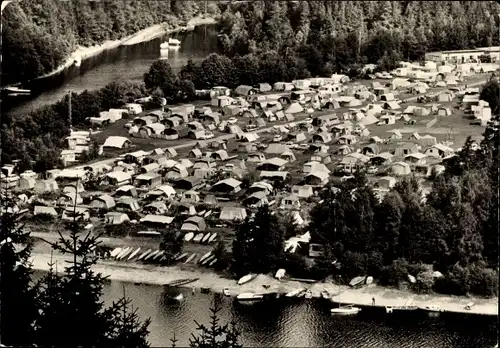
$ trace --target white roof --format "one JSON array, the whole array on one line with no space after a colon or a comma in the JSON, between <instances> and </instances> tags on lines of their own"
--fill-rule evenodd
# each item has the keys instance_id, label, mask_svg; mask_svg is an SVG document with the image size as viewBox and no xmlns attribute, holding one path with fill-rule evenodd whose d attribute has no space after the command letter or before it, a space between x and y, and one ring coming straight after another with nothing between
<instances>
[{"instance_id":1,"label":"white roof","mask_svg":"<svg viewBox=\"0 0 500 348\"><path fill-rule=\"evenodd\" d=\"M107 177L115 179L119 182L132 179L130 173L121 171L115 171L106 174Z\"/></svg>"},{"instance_id":2,"label":"white roof","mask_svg":"<svg viewBox=\"0 0 500 348\"><path fill-rule=\"evenodd\" d=\"M140 222L154 222L159 223L170 224L174 219L174 217L170 217L161 215L157 215L149 214L144 217L140 219Z\"/></svg>"},{"instance_id":3,"label":"white roof","mask_svg":"<svg viewBox=\"0 0 500 348\"><path fill-rule=\"evenodd\" d=\"M103 147L122 148L124 144L128 141L130 142L130 140L128 138L120 136L109 136L105 141L103 145Z\"/></svg>"}]
</instances>

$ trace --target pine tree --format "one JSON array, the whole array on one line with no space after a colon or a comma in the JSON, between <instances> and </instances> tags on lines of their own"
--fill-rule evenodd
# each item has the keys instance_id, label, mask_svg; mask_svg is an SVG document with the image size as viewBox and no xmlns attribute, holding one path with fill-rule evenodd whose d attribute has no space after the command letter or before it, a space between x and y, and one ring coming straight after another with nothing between
<instances>
[{"instance_id":1,"label":"pine tree","mask_svg":"<svg viewBox=\"0 0 500 348\"><path fill-rule=\"evenodd\" d=\"M210 324L207 326L199 323L195 321L198 327L197 326L198 335L192 334L192 338L190 340L190 348L240 348L244 347L239 342L240 334L233 319L233 321L229 324L221 325L218 315L222 309L220 301L216 296L210 309L211 314L210 319Z\"/></svg>"},{"instance_id":2,"label":"pine tree","mask_svg":"<svg viewBox=\"0 0 500 348\"><path fill-rule=\"evenodd\" d=\"M20 216L12 211L15 210L15 202L11 196L2 193L0 224L0 297L1 304L0 309L0 327L2 344L13 346L27 346L33 342L33 332L32 323L36 315L35 294L31 282L31 266L28 260L32 249L32 244L28 233L23 230L23 226L19 222Z\"/></svg>"},{"instance_id":3,"label":"pine tree","mask_svg":"<svg viewBox=\"0 0 500 348\"><path fill-rule=\"evenodd\" d=\"M42 346L61 346L74 347L78 346L144 347L149 346L146 340L148 320L141 324L135 312L128 312L129 300L122 299L107 309L101 299L105 279L102 275L93 271L92 266L98 261L93 252L99 245L99 236L93 236L90 231L83 232L75 204L73 221L68 224L69 235L65 236L59 231L59 240L52 244L53 249L71 257L61 276L56 275L51 272L43 278L39 285L40 290L37 298L40 308L40 314L35 323L36 333L36 344Z\"/></svg>"}]
</instances>

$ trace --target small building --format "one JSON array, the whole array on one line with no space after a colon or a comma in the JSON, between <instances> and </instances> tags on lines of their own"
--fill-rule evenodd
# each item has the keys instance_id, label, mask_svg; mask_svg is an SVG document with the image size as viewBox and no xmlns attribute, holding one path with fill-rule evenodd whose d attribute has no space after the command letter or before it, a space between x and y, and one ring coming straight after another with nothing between
<instances>
[{"instance_id":1,"label":"small building","mask_svg":"<svg viewBox=\"0 0 500 348\"><path fill-rule=\"evenodd\" d=\"M444 158L454 154L454 150L451 148L442 144L435 144L425 150L424 153L427 156L433 157Z\"/></svg>"},{"instance_id":2,"label":"small building","mask_svg":"<svg viewBox=\"0 0 500 348\"><path fill-rule=\"evenodd\" d=\"M127 214L118 212L107 212L105 216L105 223L107 224L114 225L118 225L128 221L130 221L130 219Z\"/></svg>"},{"instance_id":3,"label":"small building","mask_svg":"<svg viewBox=\"0 0 500 348\"><path fill-rule=\"evenodd\" d=\"M183 190L197 190L202 188L205 184L204 180L201 178L192 176L188 176L188 177L181 178L176 181L174 185L175 188Z\"/></svg>"},{"instance_id":4,"label":"small building","mask_svg":"<svg viewBox=\"0 0 500 348\"><path fill-rule=\"evenodd\" d=\"M329 174L325 172L321 172L319 171L317 172L312 172L308 174L304 177L304 183L309 185L316 186L323 186L327 184L329 180Z\"/></svg>"},{"instance_id":5,"label":"small building","mask_svg":"<svg viewBox=\"0 0 500 348\"><path fill-rule=\"evenodd\" d=\"M273 186L267 182L259 181L260 182L256 182L251 185L248 190L249 193L259 192L263 192L267 195L271 194L273 191Z\"/></svg>"},{"instance_id":6,"label":"small building","mask_svg":"<svg viewBox=\"0 0 500 348\"><path fill-rule=\"evenodd\" d=\"M246 209L238 207L230 207L224 206L221 210L219 217L220 220L225 221L243 221L246 219L247 215Z\"/></svg>"},{"instance_id":7,"label":"small building","mask_svg":"<svg viewBox=\"0 0 500 348\"><path fill-rule=\"evenodd\" d=\"M395 151L394 155L398 157L403 157L409 154L414 153L418 153L419 151L417 144L411 143L403 143L395 149Z\"/></svg>"},{"instance_id":8,"label":"small building","mask_svg":"<svg viewBox=\"0 0 500 348\"><path fill-rule=\"evenodd\" d=\"M103 145L103 150L110 149L119 149L126 148L130 147L132 143L131 142L128 138L120 136L109 136L105 141Z\"/></svg>"},{"instance_id":9,"label":"small building","mask_svg":"<svg viewBox=\"0 0 500 348\"><path fill-rule=\"evenodd\" d=\"M199 192L192 190L188 190L183 193L180 200L181 203L197 203L201 201L200 195Z\"/></svg>"},{"instance_id":10,"label":"small building","mask_svg":"<svg viewBox=\"0 0 500 348\"><path fill-rule=\"evenodd\" d=\"M265 155L261 152L256 152L248 154L247 161L250 162L261 162L266 161L266 159Z\"/></svg>"},{"instance_id":11,"label":"small building","mask_svg":"<svg viewBox=\"0 0 500 348\"><path fill-rule=\"evenodd\" d=\"M258 166L258 169L266 171L278 171L283 170L288 161L278 157L273 157L275 158L268 159Z\"/></svg>"},{"instance_id":12,"label":"small building","mask_svg":"<svg viewBox=\"0 0 500 348\"><path fill-rule=\"evenodd\" d=\"M280 209L285 210L299 210L301 209L301 205L299 197L292 194L292 195L287 196L285 197L281 200Z\"/></svg>"},{"instance_id":13,"label":"small building","mask_svg":"<svg viewBox=\"0 0 500 348\"><path fill-rule=\"evenodd\" d=\"M227 193L236 193L240 191L242 182L232 178L228 178L220 181L213 185L211 189L212 192Z\"/></svg>"},{"instance_id":14,"label":"small building","mask_svg":"<svg viewBox=\"0 0 500 348\"><path fill-rule=\"evenodd\" d=\"M152 189L162 184L162 178L160 174L154 173L147 173L145 174L141 174L137 176L134 180L134 184L139 188L143 188Z\"/></svg>"},{"instance_id":15,"label":"small building","mask_svg":"<svg viewBox=\"0 0 500 348\"><path fill-rule=\"evenodd\" d=\"M311 185L293 185L291 191L293 195L298 197L301 198L308 198L314 195L314 193L313 189Z\"/></svg>"},{"instance_id":16,"label":"small building","mask_svg":"<svg viewBox=\"0 0 500 348\"><path fill-rule=\"evenodd\" d=\"M87 208L79 207L72 207L64 209L61 219L65 221L88 221L90 217L90 216L89 212Z\"/></svg>"},{"instance_id":17,"label":"small building","mask_svg":"<svg viewBox=\"0 0 500 348\"><path fill-rule=\"evenodd\" d=\"M363 155L368 156L373 156L378 154L379 152L379 147L375 144L372 143L365 146L363 148L361 152Z\"/></svg>"},{"instance_id":18,"label":"small building","mask_svg":"<svg viewBox=\"0 0 500 348\"><path fill-rule=\"evenodd\" d=\"M119 212L126 212L124 213L139 211L140 207L138 203L134 198L128 197L120 197L120 198L116 203L115 210Z\"/></svg>"},{"instance_id":19,"label":"small building","mask_svg":"<svg viewBox=\"0 0 500 348\"><path fill-rule=\"evenodd\" d=\"M116 204L114 198L107 194L104 194L92 200L90 204L90 208L95 209L105 210L109 210L114 208Z\"/></svg>"},{"instance_id":20,"label":"small building","mask_svg":"<svg viewBox=\"0 0 500 348\"><path fill-rule=\"evenodd\" d=\"M428 157L424 154L420 153L416 152L418 153L412 153L404 157L404 162L405 162L411 165L417 166L421 166L426 164L426 157Z\"/></svg>"},{"instance_id":21,"label":"small building","mask_svg":"<svg viewBox=\"0 0 500 348\"><path fill-rule=\"evenodd\" d=\"M410 175L411 173L411 169L409 165L407 163L403 162L396 162L391 165L391 171L394 175L401 176Z\"/></svg>"},{"instance_id":22,"label":"small building","mask_svg":"<svg viewBox=\"0 0 500 348\"><path fill-rule=\"evenodd\" d=\"M140 219L141 224L153 228L165 228L169 225L171 224L174 219L175 218L171 217L160 215L149 214L144 217Z\"/></svg>"},{"instance_id":23,"label":"small building","mask_svg":"<svg viewBox=\"0 0 500 348\"><path fill-rule=\"evenodd\" d=\"M382 189L388 190L394 187L397 181L396 178L389 176L385 176L378 179L377 184L378 187Z\"/></svg>"},{"instance_id":24,"label":"small building","mask_svg":"<svg viewBox=\"0 0 500 348\"><path fill-rule=\"evenodd\" d=\"M251 195L244 199L242 203L246 206L252 208L256 208L269 204L266 193L262 191L257 191L259 192L253 192Z\"/></svg>"}]
</instances>

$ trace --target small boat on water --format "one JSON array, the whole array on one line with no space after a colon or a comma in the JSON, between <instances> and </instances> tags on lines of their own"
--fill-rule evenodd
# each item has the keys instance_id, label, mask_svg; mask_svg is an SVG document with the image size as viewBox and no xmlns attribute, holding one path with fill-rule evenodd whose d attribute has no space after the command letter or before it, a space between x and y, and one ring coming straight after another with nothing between
<instances>
[{"instance_id":1,"label":"small boat on water","mask_svg":"<svg viewBox=\"0 0 500 348\"><path fill-rule=\"evenodd\" d=\"M437 316L442 312L444 312L444 310L439 307L441 306L435 305L427 305L421 308L422 310L427 311L430 316Z\"/></svg>"},{"instance_id":2,"label":"small boat on water","mask_svg":"<svg viewBox=\"0 0 500 348\"><path fill-rule=\"evenodd\" d=\"M132 252L128 258L129 261L133 259L139 252L141 249L139 246L133 253Z\"/></svg>"},{"instance_id":3,"label":"small boat on water","mask_svg":"<svg viewBox=\"0 0 500 348\"><path fill-rule=\"evenodd\" d=\"M321 297L324 299L330 299L331 297L330 293L326 290L323 290L321 293Z\"/></svg>"},{"instance_id":4,"label":"small boat on water","mask_svg":"<svg viewBox=\"0 0 500 348\"><path fill-rule=\"evenodd\" d=\"M244 303L252 303L260 301L263 299L263 295L256 294L252 293L243 293L238 295L237 296L236 298L239 302Z\"/></svg>"},{"instance_id":5,"label":"small boat on water","mask_svg":"<svg viewBox=\"0 0 500 348\"><path fill-rule=\"evenodd\" d=\"M149 254L152 250L153 249L148 249L148 250L144 252L139 256L137 260L139 261L141 260Z\"/></svg>"},{"instance_id":6,"label":"small boat on water","mask_svg":"<svg viewBox=\"0 0 500 348\"><path fill-rule=\"evenodd\" d=\"M8 94L17 96L18 95L27 95L31 93L31 90L18 88L18 87L13 86L11 87L7 87L3 88L3 92L4 91Z\"/></svg>"},{"instance_id":7,"label":"small boat on water","mask_svg":"<svg viewBox=\"0 0 500 348\"><path fill-rule=\"evenodd\" d=\"M177 261L179 261L183 259L188 256L188 253L184 253L174 259Z\"/></svg>"},{"instance_id":8,"label":"small boat on water","mask_svg":"<svg viewBox=\"0 0 500 348\"><path fill-rule=\"evenodd\" d=\"M118 247L116 248L110 253L110 257L116 257L122 250L122 248Z\"/></svg>"},{"instance_id":9,"label":"small boat on water","mask_svg":"<svg viewBox=\"0 0 500 348\"><path fill-rule=\"evenodd\" d=\"M289 297L295 297L300 293L305 290L304 288L300 288L289 292L284 296Z\"/></svg>"},{"instance_id":10,"label":"small boat on water","mask_svg":"<svg viewBox=\"0 0 500 348\"><path fill-rule=\"evenodd\" d=\"M217 261L217 258L215 258L207 265L210 267L214 265Z\"/></svg>"},{"instance_id":11,"label":"small boat on water","mask_svg":"<svg viewBox=\"0 0 500 348\"><path fill-rule=\"evenodd\" d=\"M202 243L206 243L209 239L211 237L211 233L207 233L206 236L205 234L201 241Z\"/></svg>"},{"instance_id":12,"label":"small boat on water","mask_svg":"<svg viewBox=\"0 0 500 348\"><path fill-rule=\"evenodd\" d=\"M181 43L181 41L177 39L169 38L168 43L168 47L171 48L180 47Z\"/></svg>"},{"instance_id":13,"label":"small boat on water","mask_svg":"<svg viewBox=\"0 0 500 348\"><path fill-rule=\"evenodd\" d=\"M193 260L196 256L198 254L194 253L189 257L188 258L184 263L186 264Z\"/></svg>"},{"instance_id":14,"label":"small boat on water","mask_svg":"<svg viewBox=\"0 0 500 348\"><path fill-rule=\"evenodd\" d=\"M194 234L193 232L188 232L184 237L184 241L189 242L193 239L195 235Z\"/></svg>"},{"instance_id":15,"label":"small boat on water","mask_svg":"<svg viewBox=\"0 0 500 348\"><path fill-rule=\"evenodd\" d=\"M353 315L359 313L361 310L362 309L351 305L346 305L338 308L333 308L331 309L331 313L337 315Z\"/></svg>"},{"instance_id":16,"label":"small boat on water","mask_svg":"<svg viewBox=\"0 0 500 348\"><path fill-rule=\"evenodd\" d=\"M386 313L391 313L403 311L413 311L418 309L418 306L385 306Z\"/></svg>"},{"instance_id":17,"label":"small boat on water","mask_svg":"<svg viewBox=\"0 0 500 348\"><path fill-rule=\"evenodd\" d=\"M210 251L208 252L201 257L199 261L201 263L206 259L211 256L212 251Z\"/></svg>"},{"instance_id":18,"label":"small boat on water","mask_svg":"<svg viewBox=\"0 0 500 348\"><path fill-rule=\"evenodd\" d=\"M253 280L256 276L256 274L249 274L245 276L239 279L238 284L238 285L242 285L247 283Z\"/></svg>"},{"instance_id":19,"label":"small boat on water","mask_svg":"<svg viewBox=\"0 0 500 348\"><path fill-rule=\"evenodd\" d=\"M208 243L212 243L217 237L217 233L215 232L209 237L208 242Z\"/></svg>"}]
</instances>

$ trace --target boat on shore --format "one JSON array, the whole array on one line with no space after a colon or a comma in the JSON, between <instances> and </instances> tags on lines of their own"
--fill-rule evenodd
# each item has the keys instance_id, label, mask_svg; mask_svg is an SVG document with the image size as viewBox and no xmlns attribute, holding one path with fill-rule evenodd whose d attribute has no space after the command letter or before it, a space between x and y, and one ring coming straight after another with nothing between
<instances>
[{"instance_id":1,"label":"boat on shore","mask_svg":"<svg viewBox=\"0 0 500 348\"><path fill-rule=\"evenodd\" d=\"M237 295L236 299L241 303L253 303L261 301L263 299L263 295L252 293L243 293L238 295Z\"/></svg>"},{"instance_id":2,"label":"boat on shore","mask_svg":"<svg viewBox=\"0 0 500 348\"><path fill-rule=\"evenodd\" d=\"M211 256L212 251L210 251L208 252L201 257L199 261L202 265L203 263L203 261Z\"/></svg>"},{"instance_id":3,"label":"boat on shore","mask_svg":"<svg viewBox=\"0 0 500 348\"><path fill-rule=\"evenodd\" d=\"M256 274L249 274L245 276L239 279L238 284L238 285L242 285L247 283L253 280L256 276Z\"/></svg>"},{"instance_id":4,"label":"boat on shore","mask_svg":"<svg viewBox=\"0 0 500 348\"><path fill-rule=\"evenodd\" d=\"M299 294L300 293L306 289L303 288L298 288L300 289L296 289L291 291L285 294L287 295L284 296L289 297L297 297Z\"/></svg>"},{"instance_id":5,"label":"boat on shore","mask_svg":"<svg viewBox=\"0 0 500 348\"><path fill-rule=\"evenodd\" d=\"M203 233L200 233L198 234L194 237L192 241L196 243L202 242L201 241L204 235Z\"/></svg>"},{"instance_id":6,"label":"boat on shore","mask_svg":"<svg viewBox=\"0 0 500 348\"><path fill-rule=\"evenodd\" d=\"M364 276L359 276L354 278L349 282L349 286L352 287L357 287L363 285L365 283L366 277Z\"/></svg>"},{"instance_id":7,"label":"boat on shore","mask_svg":"<svg viewBox=\"0 0 500 348\"><path fill-rule=\"evenodd\" d=\"M338 308L333 308L330 310L331 314L338 315L354 315L360 312L361 310L361 308L356 307L352 305L346 305Z\"/></svg>"},{"instance_id":8,"label":"boat on shore","mask_svg":"<svg viewBox=\"0 0 500 348\"><path fill-rule=\"evenodd\" d=\"M196 253L193 253L192 255L188 257L184 263L186 264L193 260L196 256Z\"/></svg>"},{"instance_id":9,"label":"boat on shore","mask_svg":"<svg viewBox=\"0 0 500 348\"><path fill-rule=\"evenodd\" d=\"M215 241L216 237L217 237L217 233L215 231L210 237L207 242L209 243L213 243L211 242Z\"/></svg>"},{"instance_id":10,"label":"boat on shore","mask_svg":"<svg viewBox=\"0 0 500 348\"><path fill-rule=\"evenodd\" d=\"M133 259L139 252L141 249L139 246L133 253L132 252L128 258L129 261Z\"/></svg>"},{"instance_id":11,"label":"boat on shore","mask_svg":"<svg viewBox=\"0 0 500 348\"><path fill-rule=\"evenodd\" d=\"M115 258L122 250L122 248L118 247L116 248L110 253L110 257L111 257Z\"/></svg>"},{"instance_id":12,"label":"boat on shore","mask_svg":"<svg viewBox=\"0 0 500 348\"><path fill-rule=\"evenodd\" d=\"M180 255L175 258L176 261L180 261L189 255L187 254L189 253L184 253Z\"/></svg>"},{"instance_id":13,"label":"boat on shore","mask_svg":"<svg viewBox=\"0 0 500 348\"><path fill-rule=\"evenodd\" d=\"M31 90L27 89L22 89L18 87L13 86L9 87L6 87L1 90L11 96L27 95L31 94Z\"/></svg>"},{"instance_id":14,"label":"boat on shore","mask_svg":"<svg viewBox=\"0 0 500 348\"><path fill-rule=\"evenodd\" d=\"M181 286L189 284L195 282L201 278L186 278L184 279L180 279L172 281L164 285L173 286Z\"/></svg>"},{"instance_id":15,"label":"boat on shore","mask_svg":"<svg viewBox=\"0 0 500 348\"><path fill-rule=\"evenodd\" d=\"M139 256L137 260L139 261L143 259L145 257L150 253L152 252L152 249L148 249L148 250L144 252Z\"/></svg>"},{"instance_id":16,"label":"boat on shore","mask_svg":"<svg viewBox=\"0 0 500 348\"><path fill-rule=\"evenodd\" d=\"M184 241L189 242L194 238L194 233L192 232L188 232L184 237Z\"/></svg>"},{"instance_id":17,"label":"boat on shore","mask_svg":"<svg viewBox=\"0 0 500 348\"><path fill-rule=\"evenodd\" d=\"M321 297L324 299L330 299L331 297L330 293L326 290L322 290L324 291L321 291Z\"/></svg>"},{"instance_id":18,"label":"boat on shore","mask_svg":"<svg viewBox=\"0 0 500 348\"><path fill-rule=\"evenodd\" d=\"M132 248L128 247L124 249L116 256L117 261L118 260L120 260L125 257L126 253L127 255L131 249Z\"/></svg>"},{"instance_id":19,"label":"boat on shore","mask_svg":"<svg viewBox=\"0 0 500 348\"><path fill-rule=\"evenodd\" d=\"M304 297L306 295L307 291L306 289L302 289L296 296L298 298Z\"/></svg>"},{"instance_id":20,"label":"boat on shore","mask_svg":"<svg viewBox=\"0 0 500 348\"><path fill-rule=\"evenodd\" d=\"M307 290L304 296L306 299L311 299L313 296L313 294L311 290Z\"/></svg>"},{"instance_id":21,"label":"boat on shore","mask_svg":"<svg viewBox=\"0 0 500 348\"><path fill-rule=\"evenodd\" d=\"M143 261L146 261L152 259L152 257L156 256L160 251L159 250L155 250L144 258Z\"/></svg>"},{"instance_id":22,"label":"boat on shore","mask_svg":"<svg viewBox=\"0 0 500 348\"><path fill-rule=\"evenodd\" d=\"M427 312L428 312L429 316L440 316L438 315L446 310L441 309L440 306L436 305L427 305L423 307L420 308L423 310Z\"/></svg>"},{"instance_id":23,"label":"boat on shore","mask_svg":"<svg viewBox=\"0 0 500 348\"><path fill-rule=\"evenodd\" d=\"M208 242L209 238L211 237L211 233L207 233L202 239L201 242L204 243Z\"/></svg>"},{"instance_id":24,"label":"boat on shore","mask_svg":"<svg viewBox=\"0 0 500 348\"><path fill-rule=\"evenodd\" d=\"M154 261L159 260L161 256L165 254L165 251L161 250L163 251L159 251L151 260L153 261L154 259Z\"/></svg>"},{"instance_id":25,"label":"boat on shore","mask_svg":"<svg viewBox=\"0 0 500 348\"><path fill-rule=\"evenodd\" d=\"M229 297L230 295L229 289L228 288L224 288L223 291L223 295Z\"/></svg>"},{"instance_id":26,"label":"boat on shore","mask_svg":"<svg viewBox=\"0 0 500 348\"><path fill-rule=\"evenodd\" d=\"M219 259L215 258L207 265L210 267L214 265L218 260Z\"/></svg>"}]
</instances>

